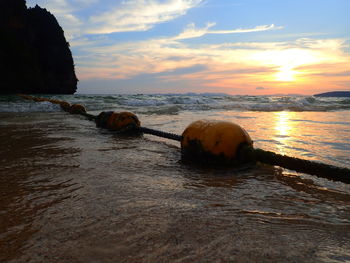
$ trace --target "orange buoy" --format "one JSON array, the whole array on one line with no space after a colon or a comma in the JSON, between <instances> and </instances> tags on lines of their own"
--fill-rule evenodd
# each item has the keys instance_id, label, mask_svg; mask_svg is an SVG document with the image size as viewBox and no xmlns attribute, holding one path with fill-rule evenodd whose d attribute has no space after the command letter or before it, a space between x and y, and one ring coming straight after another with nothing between
<instances>
[{"instance_id":1,"label":"orange buoy","mask_svg":"<svg viewBox=\"0 0 350 263\"><path fill-rule=\"evenodd\" d=\"M186 159L190 159L196 161L214 163L236 163L237 152L242 145L252 146L254 144L246 131L238 125L230 122L222 121L216 121L200 120L192 123L186 128L182 135L181 146L182 156Z\"/></svg>"},{"instance_id":2,"label":"orange buoy","mask_svg":"<svg viewBox=\"0 0 350 263\"><path fill-rule=\"evenodd\" d=\"M130 112L122 112L118 113L114 112L109 115L109 116L107 120L106 127L111 130L120 131L129 127L133 125L138 127L140 126L140 122L136 115Z\"/></svg>"},{"instance_id":3,"label":"orange buoy","mask_svg":"<svg viewBox=\"0 0 350 263\"><path fill-rule=\"evenodd\" d=\"M70 106L68 110L70 112L68 113L75 114L85 114L86 112L86 111L85 107L79 104L74 104Z\"/></svg>"}]
</instances>

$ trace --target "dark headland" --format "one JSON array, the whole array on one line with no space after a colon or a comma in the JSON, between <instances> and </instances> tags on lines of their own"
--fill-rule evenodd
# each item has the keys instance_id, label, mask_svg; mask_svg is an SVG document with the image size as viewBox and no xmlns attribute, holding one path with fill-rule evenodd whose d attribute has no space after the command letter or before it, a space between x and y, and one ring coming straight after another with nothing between
<instances>
[{"instance_id":1,"label":"dark headland","mask_svg":"<svg viewBox=\"0 0 350 263\"><path fill-rule=\"evenodd\" d=\"M38 5L33 8L26 8L26 0L0 0L0 94L29 93L56 94L73 94L77 88L77 79L74 68L74 64L69 44L66 40L62 29L53 15L47 10L40 7Z\"/></svg>"},{"instance_id":2,"label":"dark headland","mask_svg":"<svg viewBox=\"0 0 350 263\"><path fill-rule=\"evenodd\" d=\"M313 96L320 97L350 97L350 91L336 91L332 92L328 92L324 93L316 94Z\"/></svg>"}]
</instances>

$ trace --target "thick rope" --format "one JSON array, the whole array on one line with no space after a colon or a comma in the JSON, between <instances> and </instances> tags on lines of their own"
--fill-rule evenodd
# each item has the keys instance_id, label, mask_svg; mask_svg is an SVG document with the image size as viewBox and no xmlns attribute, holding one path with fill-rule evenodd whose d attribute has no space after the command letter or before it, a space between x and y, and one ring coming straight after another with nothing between
<instances>
[{"instance_id":1,"label":"thick rope","mask_svg":"<svg viewBox=\"0 0 350 263\"><path fill-rule=\"evenodd\" d=\"M244 158L249 160L256 161L272 165L275 165L295 171L329 179L335 181L339 181L350 184L350 169L338 167L334 166L313 161L305 160L293 157L278 154L260 149L255 149L249 146L245 146L240 149L239 154L240 159Z\"/></svg>"},{"instance_id":2,"label":"thick rope","mask_svg":"<svg viewBox=\"0 0 350 263\"><path fill-rule=\"evenodd\" d=\"M144 127L136 127L136 129L143 133L148 134L150 134L156 136L173 140L177 141L181 141L182 140L182 136L171 133L161 131L148 128Z\"/></svg>"},{"instance_id":3,"label":"thick rope","mask_svg":"<svg viewBox=\"0 0 350 263\"><path fill-rule=\"evenodd\" d=\"M82 112L78 113L79 114L85 116L88 120L93 121L95 121L97 117L98 116L94 116L94 115Z\"/></svg>"}]
</instances>

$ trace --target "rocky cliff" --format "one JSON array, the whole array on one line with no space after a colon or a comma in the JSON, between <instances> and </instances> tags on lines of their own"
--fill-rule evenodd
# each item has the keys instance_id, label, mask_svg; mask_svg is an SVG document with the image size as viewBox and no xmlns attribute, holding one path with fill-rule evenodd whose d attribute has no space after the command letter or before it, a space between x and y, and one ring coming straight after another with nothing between
<instances>
[{"instance_id":1,"label":"rocky cliff","mask_svg":"<svg viewBox=\"0 0 350 263\"><path fill-rule=\"evenodd\" d=\"M27 93L60 94L71 94L75 92L77 87L77 79L75 73L73 60L69 45L64 36L64 32L53 15L45 9L38 6L27 9L25 0L0 0L0 94Z\"/></svg>"}]
</instances>

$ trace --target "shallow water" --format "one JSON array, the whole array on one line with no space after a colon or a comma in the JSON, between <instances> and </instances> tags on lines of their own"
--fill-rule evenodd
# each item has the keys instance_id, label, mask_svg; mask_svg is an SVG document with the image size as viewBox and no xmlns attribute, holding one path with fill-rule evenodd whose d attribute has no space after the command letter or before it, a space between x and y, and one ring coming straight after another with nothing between
<instances>
[{"instance_id":1,"label":"shallow water","mask_svg":"<svg viewBox=\"0 0 350 263\"><path fill-rule=\"evenodd\" d=\"M118 136L108 131L96 128L94 124L80 116L70 115L47 103L24 104L15 100L18 110L0 112L0 220L0 262L253 262L350 262L350 186L345 184L262 164L253 167L227 168L206 167L182 163L178 143L148 135L141 137ZM138 115L144 126L180 134L188 124L195 120L204 118L227 120L238 123L248 131L257 147L302 158L319 161L350 168L350 111L247 111L212 109L181 110L177 112L154 112L153 106L127 106ZM81 100L93 114L112 108L111 104L100 104L92 99L66 96L68 101ZM114 102L113 98L102 98ZM125 110L120 106L114 110Z\"/></svg>"}]
</instances>

